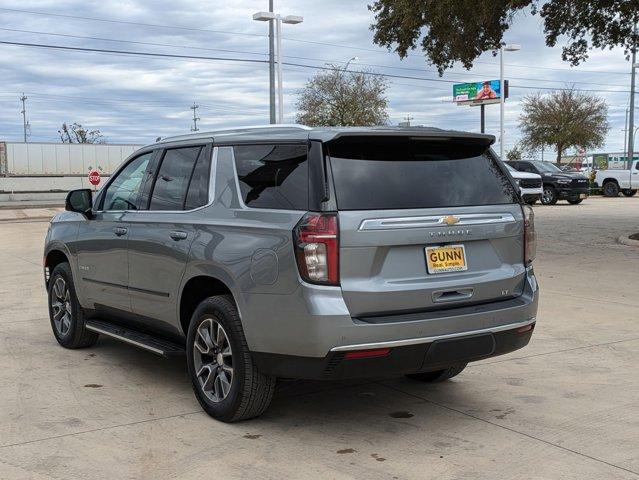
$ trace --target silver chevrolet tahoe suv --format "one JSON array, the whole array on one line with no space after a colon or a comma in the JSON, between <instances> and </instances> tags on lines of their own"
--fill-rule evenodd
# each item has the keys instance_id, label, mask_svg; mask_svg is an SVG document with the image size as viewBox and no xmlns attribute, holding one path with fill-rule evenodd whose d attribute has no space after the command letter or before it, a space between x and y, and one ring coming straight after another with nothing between
<instances>
[{"instance_id":1,"label":"silver chevrolet tahoe suv","mask_svg":"<svg viewBox=\"0 0 639 480\"><path fill-rule=\"evenodd\" d=\"M65 211L52 219L46 238L44 264L50 319L55 339L67 349L93 346L102 334L167 357L185 355L196 398L208 414L225 422L260 416L272 399L276 378L333 379L403 375L424 382L442 381L460 373L468 363L520 349L528 343L536 321L538 288L532 265L536 245L532 209L521 201L512 178L491 151L492 136L425 128L311 128L300 126L246 127L168 138L140 149L129 157L94 196L89 189L69 192Z\"/></svg>"}]
</instances>

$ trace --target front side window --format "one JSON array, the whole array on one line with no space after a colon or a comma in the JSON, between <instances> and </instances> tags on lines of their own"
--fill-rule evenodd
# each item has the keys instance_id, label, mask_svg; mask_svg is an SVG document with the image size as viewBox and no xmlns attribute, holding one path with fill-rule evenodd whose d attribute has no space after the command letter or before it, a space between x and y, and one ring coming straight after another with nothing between
<instances>
[{"instance_id":1,"label":"front side window","mask_svg":"<svg viewBox=\"0 0 639 480\"><path fill-rule=\"evenodd\" d=\"M248 145L234 147L235 162L240 188L240 193L245 205L254 208L261 208L295 210L308 210L308 178L307 145Z\"/></svg>"},{"instance_id":2,"label":"front side window","mask_svg":"<svg viewBox=\"0 0 639 480\"><path fill-rule=\"evenodd\" d=\"M119 172L112 182L108 186L105 192L102 210L136 210L138 198L143 180L150 160L154 152L149 152L138 157L133 160Z\"/></svg>"},{"instance_id":3,"label":"front side window","mask_svg":"<svg viewBox=\"0 0 639 480\"><path fill-rule=\"evenodd\" d=\"M151 198L149 210L166 210L175 211L184 209L187 192L200 153L204 148L200 146L192 147L169 149L165 153L155 181Z\"/></svg>"}]
</instances>

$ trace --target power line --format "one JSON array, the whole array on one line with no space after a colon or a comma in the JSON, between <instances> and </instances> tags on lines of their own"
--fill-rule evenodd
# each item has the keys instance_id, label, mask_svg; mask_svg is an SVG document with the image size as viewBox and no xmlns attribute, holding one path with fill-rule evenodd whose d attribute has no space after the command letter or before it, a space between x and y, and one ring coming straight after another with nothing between
<instances>
[{"instance_id":1,"label":"power line","mask_svg":"<svg viewBox=\"0 0 639 480\"><path fill-rule=\"evenodd\" d=\"M229 35L234 35L256 37L267 37L267 35L257 34L245 32L238 32L190 27L162 24L157 24L100 18L29 10L0 7L0 10L17 13L22 13L34 15L57 17L108 23L141 26L153 28L161 28ZM288 41L350 49L351 50L365 51L380 54L389 54L394 55L394 53L386 50L325 42L287 37L281 37ZM550 67L546 67L531 65L505 64L506 66L514 68L539 69L544 70L567 71L578 73L613 74L616 75L629 75L629 72L592 70L587 70L579 69L578 71L570 68ZM498 63L475 60L474 63L496 66ZM410 57L418 55L406 55Z\"/></svg>"},{"instance_id":2,"label":"power line","mask_svg":"<svg viewBox=\"0 0 639 480\"><path fill-rule=\"evenodd\" d=\"M101 53L140 56L162 58L170 58L190 60L225 61L231 62L246 63L255 63L266 64L269 60L239 58L237 57L214 57L176 54L119 50L64 46L59 45L19 42L0 41L0 44L25 47L42 48L69 51L77 51L93 53ZM430 82L453 84L459 82L459 80L436 79L384 73L347 70L347 72L391 78L409 79ZM569 88L542 87L533 85L510 85L510 88L524 88L528 89L552 91L563 90L574 90ZM281 62L284 65L319 70L331 70L333 67L312 65L290 62ZM589 92L624 93L630 93L626 90L584 89L573 89L578 91Z\"/></svg>"},{"instance_id":3,"label":"power line","mask_svg":"<svg viewBox=\"0 0 639 480\"><path fill-rule=\"evenodd\" d=\"M38 31L7 28L0 28L0 31L4 31L69 38L130 44L176 48L184 48L198 50L266 56L269 53L262 53L238 50L200 47L191 45L178 45L166 43L160 43L136 41L99 37L66 34ZM404 67L357 62L356 65L385 69L439 73L435 70L423 68L408 67ZM566 83L562 80L556 80L535 78L519 77L509 77L510 80L520 80L553 83ZM329 63L345 63L338 61L318 58L286 55L284 58L288 58L315 61ZM625 87L625 85L617 84L577 81L570 81L574 84ZM461 75L477 77L477 73L463 72L454 72L454 75Z\"/></svg>"}]
</instances>

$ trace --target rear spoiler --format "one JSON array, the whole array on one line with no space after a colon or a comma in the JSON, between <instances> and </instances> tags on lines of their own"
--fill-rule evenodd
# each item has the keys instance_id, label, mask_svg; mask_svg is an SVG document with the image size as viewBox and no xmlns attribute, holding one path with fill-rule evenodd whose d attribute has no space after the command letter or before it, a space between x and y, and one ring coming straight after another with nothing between
<instances>
[{"instance_id":1,"label":"rear spoiler","mask_svg":"<svg viewBox=\"0 0 639 480\"><path fill-rule=\"evenodd\" d=\"M491 135L457 131L449 131L436 129L418 128L392 128L350 129L318 131L310 132L309 140L319 140L325 143L330 143L347 139L360 140L370 139L383 137L384 138L408 139L414 141L426 141L460 143L489 146L496 142L495 136Z\"/></svg>"}]
</instances>

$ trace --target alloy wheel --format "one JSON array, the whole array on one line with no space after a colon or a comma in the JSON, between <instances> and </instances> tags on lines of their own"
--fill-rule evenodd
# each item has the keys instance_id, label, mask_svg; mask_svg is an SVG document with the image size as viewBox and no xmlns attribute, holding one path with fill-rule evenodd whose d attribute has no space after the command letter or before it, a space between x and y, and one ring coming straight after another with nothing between
<instances>
[{"instance_id":1,"label":"alloy wheel","mask_svg":"<svg viewBox=\"0 0 639 480\"><path fill-rule=\"evenodd\" d=\"M200 323L197 329L193 346L194 367L201 390L211 402L218 403L224 400L229 395L233 379L233 372L232 349L227 335L221 324L213 318L207 318Z\"/></svg>"},{"instance_id":2,"label":"alloy wheel","mask_svg":"<svg viewBox=\"0 0 639 480\"><path fill-rule=\"evenodd\" d=\"M547 204L551 203L552 202L554 198L554 194L551 188L545 188L543 189L542 198L542 203Z\"/></svg>"},{"instance_id":3,"label":"alloy wheel","mask_svg":"<svg viewBox=\"0 0 639 480\"><path fill-rule=\"evenodd\" d=\"M72 311L70 297L70 290L65 280L60 276L55 279L52 289L51 304L54 324L59 335L64 336L68 333L71 325L72 315Z\"/></svg>"}]
</instances>

